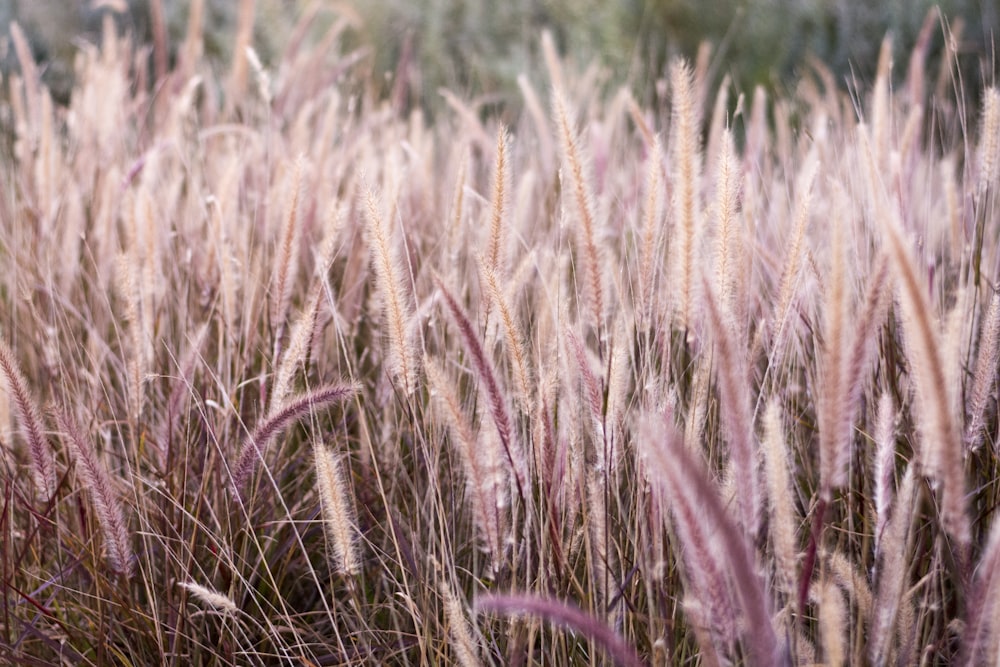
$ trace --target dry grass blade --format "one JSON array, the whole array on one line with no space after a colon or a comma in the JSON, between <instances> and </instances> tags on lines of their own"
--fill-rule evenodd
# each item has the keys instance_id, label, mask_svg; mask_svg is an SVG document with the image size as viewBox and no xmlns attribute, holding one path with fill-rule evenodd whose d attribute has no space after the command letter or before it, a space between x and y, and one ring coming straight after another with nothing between
<instances>
[{"instance_id":1,"label":"dry grass blade","mask_svg":"<svg viewBox=\"0 0 1000 667\"><path fill-rule=\"evenodd\" d=\"M481 613L487 612L508 615L520 615L524 614L542 617L551 623L568 628L591 639L604 649L615 663L624 667L641 667L643 663L633 648L627 645L621 637L598 619L565 602L528 595L515 595L495 594L477 597L475 604L476 610Z\"/></svg>"},{"instance_id":2,"label":"dry grass blade","mask_svg":"<svg viewBox=\"0 0 1000 667\"><path fill-rule=\"evenodd\" d=\"M160 458L159 462L161 469L166 469L169 445L172 441L173 432L181 413L184 397L192 394L193 378L198 363L202 361L201 350L209 330L209 326L207 322L200 326L190 340L188 349L179 363L178 368L179 376L175 379L173 388L168 399L167 418L162 421L158 434L158 442Z\"/></svg>"},{"instance_id":3,"label":"dry grass blade","mask_svg":"<svg viewBox=\"0 0 1000 667\"><path fill-rule=\"evenodd\" d=\"M244 439L236 464L231 469L233 489L237 497L241 497L251 477L257 461L263 458L264 451L272 439L291 425L315 411L346 399L358 391L358 386L332 384L309 392L289 401L283 408L257 425L252 433Z\"/></svg>"}]
</instances>

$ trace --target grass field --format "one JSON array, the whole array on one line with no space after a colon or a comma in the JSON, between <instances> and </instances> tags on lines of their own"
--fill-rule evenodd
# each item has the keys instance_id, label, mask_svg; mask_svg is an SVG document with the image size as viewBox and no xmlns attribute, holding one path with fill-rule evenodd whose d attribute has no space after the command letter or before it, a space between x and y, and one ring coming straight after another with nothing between
<instances>
[{"instance_id":1,"label":"grass field","mask_svg":"<svg viewBox=\"0 0 1000 667\"><path fill-rule=\"evenodd\" d=\"M518 110L503 113L445 90L446 109L432 118L403 101L406 76L384 97L353 74L364 53L343 47L352 22L335 19L317 42L294 38L273 65L258 62L247 15L236 29L233 66L220 74L202 65L197 31L160 66L107 23L100 45L81 44L69 106L54 104L19 27L11 27L20 70L3 82L11 135L0 181L0 663L21 665L658 664L995 664L1000 656L1000 552L997 375L1000 353L1000 90L969 101L952 46L931 62L925 42L895 66L886 41L873 85L847 90L817 61L783 97L713 85L706 59L673 62L657 85L665 102L651 106L560 55L550 35L539 35L541 84L522 76Z\"/></svg>"}]
</instances>

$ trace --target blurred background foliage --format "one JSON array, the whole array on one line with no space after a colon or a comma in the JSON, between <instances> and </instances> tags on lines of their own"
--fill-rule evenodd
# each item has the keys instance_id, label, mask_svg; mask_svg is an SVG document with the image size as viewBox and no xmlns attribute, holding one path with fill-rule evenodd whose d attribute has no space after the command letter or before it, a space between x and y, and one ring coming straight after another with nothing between
<instances>
[{"instance_id":1,"label":"blurred background foliage","mask_svg":"<svg viewBox=\"0 0 1000 667\"><path fill-rule=\"evenodd\" d=\"M964 23L958 48L970 93L982 83L993 83L997 63L993 41L1000 25L997 0L712 0L511 0L256 0L255 46L266 64L275 63L298 18L311 8L319 10L311 33L318 39L337 17L350 16L354 27L346 48L368 47L363 69L369 83L387 94L394 90L396 72L404 73L406 101L433 110L442 103L438 90L445 86L464 96L487 95L494 103L517 102L516 76L523 72L543 83L539 36L544 29L551 31L561 52L581 66L599 62L605 83L627 83L642 96L651 95L668 59L679 54L693 59L702 41L713 43L712 73L716 81L728 73L739 91L749 92L756 83L780 91L805 70L809 53L826 63L844 85L853 78L867 84L873 75L880 44L887 31L893 35L897 77L904 74L906 59L929 9L938 4L943 23ZM75 42L82 39L96 41L103 13L114 10L116 21L147 43L151 40L149 0L0 0L0 23L18 20L30 38L37 60L46 62L45 75L58 100L69 95ZM232 53L232 40L240 3L236 0L206 0L205 55L220 68ZM176 52L185 34L190 0L162 0L172 47ZM16 64L5 38L0 46L3 70L8 73ZM930 56L941 52L944 41L941 28L935 29Z\"/></svg>"}]
</instances>

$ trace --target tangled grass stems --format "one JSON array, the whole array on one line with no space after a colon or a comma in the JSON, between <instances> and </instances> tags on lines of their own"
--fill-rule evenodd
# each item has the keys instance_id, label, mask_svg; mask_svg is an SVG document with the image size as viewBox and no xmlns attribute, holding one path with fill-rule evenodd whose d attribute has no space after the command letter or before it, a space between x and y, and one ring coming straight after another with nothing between
<instances>
[{"instance_id":1,"label":"tangled grass stems","mask_svg":"<svg viewBox=\"0 0 1000 667\"><path fill-rule=\"evenodd\" d=\"M283 49L268 46L284 20L245 0L223 72L208 62L208 4L194 1L176 61L162 60L175 36L139 48L106 9L100 43L79 39L74 87L66 106L47 89L48 63L36 62L25 30L11 26L13 68L2 79L0 200L0 523L0 662L111 664L573 664L599 661L714 664L996 662L996 483L998 274L996 90L969 104L957 78L965 41L929 15L904 80L894 80L888 43L872 86L855 82L849 91L818 61L774 96L715 79L726 54L668 65L654 95L562 57L553 34L541 35L539 62L516 79L522 100L444 91L440 113L425 114L420 104L421 73L404 48L389 85L369 68L372 43L346 4L315 3L290 26Z\"/></svg>"}]
</instances>

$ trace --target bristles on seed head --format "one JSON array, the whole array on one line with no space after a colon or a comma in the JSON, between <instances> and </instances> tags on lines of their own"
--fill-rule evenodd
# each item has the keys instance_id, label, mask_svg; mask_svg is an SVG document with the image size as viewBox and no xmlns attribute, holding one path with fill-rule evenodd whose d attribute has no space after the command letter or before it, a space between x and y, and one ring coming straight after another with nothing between
<instances>
[{"instance_id":1,"label":"bristles on seed head","mask_svg":"<svg viewBox=\"0 0 1000 667\"><path fill-rule=\"evenodd\" d=\"M984 93L980 140L978 148L979 175L977 182L977 193L982 194L989 187L996 183L1000 169L1000 90L993 88L988 88Z\"/></svg>"}]
</instances>

